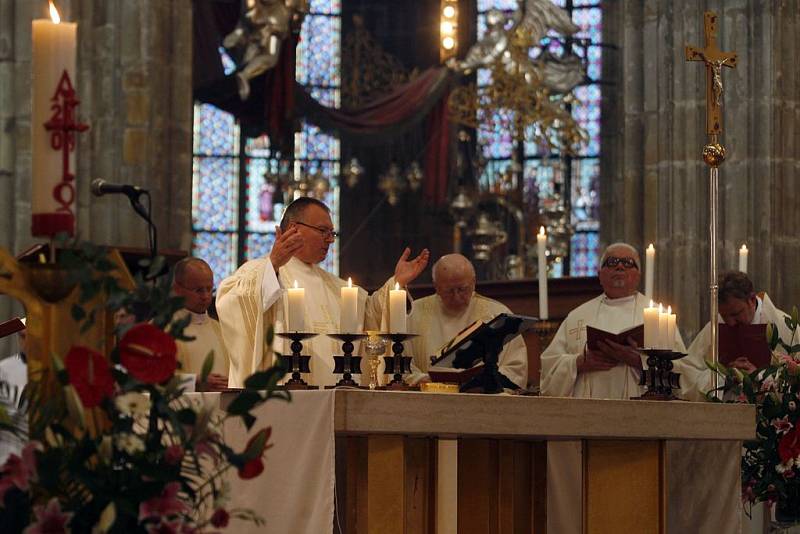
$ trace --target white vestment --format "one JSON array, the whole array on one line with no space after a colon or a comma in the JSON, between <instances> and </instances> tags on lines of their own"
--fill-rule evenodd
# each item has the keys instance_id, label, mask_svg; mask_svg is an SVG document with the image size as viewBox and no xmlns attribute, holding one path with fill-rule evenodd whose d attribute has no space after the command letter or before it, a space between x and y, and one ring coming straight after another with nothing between
<instances>
[{"instance_id":1,"label":"white vestment","mask_svg":"<svg viewBox=\"0 0 800 534\"><path fill-rule=\"evenodd\" d=\"M223 280L218 289L216 305L222 328L223 339L231 358L229 387L242 387L245 379L256 371L268 368L273 364L271 354L265 355L264 347L269 326L274 324L275 332L285 332L288 321L288 296L285 288L292 287L295 281L305 290L305 331L322 334L338 332L340 325L340 288L347 285L345 281L325 271L317 265L309 265L293 257L276 273L268 258L247 261L231 276ZM342 343L324 334L303 341L303 354L312 356L310 364L311 373L303 377L309 384L322 386L335 384L340 378L332 374L334 363L332 356L342 354ZM370 296L363 289L359 289L358 308L359 331L381 329L384 309L388 304L388 290L395 285L393 276L382 288ZM290 343L276 336L273 347L279 354L290 355Z\"/></svg>"},{"instance_id":2,"label":"white vestment","mask_svg":"<svg viewBox=\"0 0 800 534\"><path fill-rule=\"evenodd\" d=\"M705 362L711 359L710 323L706 324L689 347L688 356L683 360L694 370L692 383L688 384L690 388L689 399L694 400L704 400L706 392L712 389L713 372L707 366ZM787 315L776 307L765 293L760 293L757 297L757 307L751 324L773 324L777 326L780 338L787 344L797 344L800 340L796 332L792 342L792 333L786 325L784 319ZM723 322L720 315L719 322Z\"/></svg>"},{"instance_id":3,"label":"white vestment","mask_svg":"<svg viewBox=\"0 0 800 534\"><path fill-rule=\"evenodd\" d=\"M18 353L0 361L0 380L8 385L9 389L0 396L0 402L4 403L9 415L13 418L21 411L25 412L25 407L20 405L20 398L28 380L26 363ZM4 464L11 453L19 455L26 441L3 431L0 435L0 467ZM19 422L27 433L27 418L23 416Z\"/></svg>"},{"instance_id":4,"label":"white vestment","mask_svg":"<svg viewBox=\"0 0 800 534\"><path fill-rule=\"evenodd\" d=\"M571 312L561 324L552 342L541 355L542 376L541 381L541 394L549 396L614 399L628 399L642 394L645 390L639 385L640 371L628 365L620 364L608 370L577 374L577 359L583 355L586 343L586 327L590 326L614 333L629 329L643 323L643 311L649 301L645 296L638 292L632 296L618 299L611 299L602 295L583 304ZM547 510L548 532L569 533L581 533L582 471L582 446L580 441L548 442L547 489ZM685 352L685 347L676 327L674 350ZM646 368L646 357L642 357L642 366ZM676 371L682 372L676 361Z\"/></svg>"},{"instance_id":5,"label":"white vestment","mask_svg":"<svg viewBox=\"0 0 800 534\"><path fill-rule=\"evenodd\" d=\"M416 383L427 377L427 371L430 365L430 356L436 355L441 348L467 326L478 320L487 321L502 313L513 313L505 305L477 294L473 295L467 308L457 316L450 315L444 308L440 297L434 294L414 302L409 321L409 331L420 335L411 341L412 365L412 373L409 378L410 383ZM527 387L527 350L522 336L517 336L505 346L499 357L499 371L513 382L521 387Z\"/></svg>"},{"instance_id":6,"label":"white vestment","mask_svg":"<svg viewBox=\"0 0 800 534\"><path fill-rule=\"evenodd\" d=\"M177 357L181 365L181 372L190 373L200 376L204 361L209 352L214 351L214 363L210 373L229 376L230 358L223 341L221 327L219 322L209 317L207 313L201 314L194 313L188 310L183 310L175 315L179 316L191 315L191 322L184 330L184 336L196 338L191 341L176 341L178 349Z\"/></svg>"}]
</instances>

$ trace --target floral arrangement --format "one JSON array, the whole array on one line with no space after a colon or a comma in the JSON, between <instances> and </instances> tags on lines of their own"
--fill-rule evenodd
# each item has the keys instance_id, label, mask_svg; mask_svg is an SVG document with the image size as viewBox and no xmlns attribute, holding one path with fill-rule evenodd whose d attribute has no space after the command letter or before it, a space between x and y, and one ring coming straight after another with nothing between
<instances>
[{"instance_id":1,"label":"floral arrangement","mask_svg":"<svg viewBox=\"0 0 800 534\"><path fill-rule=\"evenodd\" d=\"M756 441L744 442L744 451L742 459L742 499L749 509L758 501L777 505L776 511L779 521L782 517L800 517L800 399L800 343L794 336L787 342L780 338L776 326L772 324L767 327L767 335L772 355L770 366L748 374L734 368L727 368L720 364L711 368L725 377L725 384L722 388L726 400L755 404L757 412ZM798 322L798 311L795 306L791 315L785 318L785 323L791 332L797 332Z\"/></svg>"},{"instance_id":2,"label":"floral arrangement","mask_svg":"<svg viewBox=\"0 0 800 534\"><path fill-rule=\"evenodd\" d=\"M113 267L103 250L90 244L75 244L58 259L79 286L79 303L73 307L72 316L85 329L99 311L96 297L102 293L109 312L123 307L136 312L140 322L121 333L110 359L90 347L73 346L66 355L53 355L54 381L41 376L26 392L31 408L30 436L37 438L28 442L20 455L12 455L0 469L0 524L5 532L47 533L66 532L120 532L196 533L226 528L231 517L263 523L251 510L227 508L229 489L224 476L233 469L242 480L257 477L264 471L263 455L270 446L270 427L256 429L244 450L234 450L226 444L221 431L226 419L241 418L249 431L257 421L252 409L272 398L289 399L288 392L276 386L284 371L276 368L254 374L227 407L207 406L199 396L186 397L177 369L175 339L181 339L185 323L172 321L173 313L182 307L182 299L170 295L171 280L160 257L147 264L145 274L137 275L135 291L120 289ZM208 354L199 383L205 380L213 364L213 354ZM0 433L15 428L0 414Z\"/></svg>"}]
</instances>

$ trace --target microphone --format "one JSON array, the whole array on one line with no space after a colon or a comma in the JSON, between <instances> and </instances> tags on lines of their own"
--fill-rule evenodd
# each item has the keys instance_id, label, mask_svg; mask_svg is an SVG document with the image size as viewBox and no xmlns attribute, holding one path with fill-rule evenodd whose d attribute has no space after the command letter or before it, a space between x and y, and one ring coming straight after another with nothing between
<instances>
[{"instance_id":1,"label":"microphone","mask_svg":"<svg viewBox=\"0 0 800 534\"><path fill-rule=\"evenodd\" d=\"M141 194L146 192L146 190L137 186L124 184L122 185L110 183L98 178L92 181L90 186L92 194L98 197L108 194L123 194L129 197L137 197Z\"/></svg>"}]
</instances>

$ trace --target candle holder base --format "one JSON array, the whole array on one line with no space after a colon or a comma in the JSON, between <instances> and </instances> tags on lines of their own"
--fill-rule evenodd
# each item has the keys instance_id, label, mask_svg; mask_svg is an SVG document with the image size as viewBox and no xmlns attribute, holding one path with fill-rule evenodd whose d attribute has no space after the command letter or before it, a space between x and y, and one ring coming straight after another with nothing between
<instances>
[{"instance_id":1,"label":"candle holder base","mask_svg":"<svg viewBox=\"0 0 800 534\"><path fill-rule=\"evenodd\" d=\"M417 336L417 334L399 333L382 333L381 336L391 341L393 356L388 357L384 357L385 365L384 374L389 374L393 375L392 380L385 386L381 389L390 390L405 390L420 389L415 386L410 386L406 384L403 378L404 374L410 373L410 365L413 357L403 356L404 347L403 341Z\"/></svg>"},{"instance_id":2,"label":"candle holder base","mask_svg":"<svg viewBox=\"0 0 800 534\"><path fill-rule=\"evenodd\" d=\"M317 333L303 332L286 332L282 333L277 333L278 336L292 341L291 345L292 355L280 355L279 360L282 366L289 372L291 372L291 378L284 384L287 390L318 389L318 386L312 386L305 382L302 377L302 373L310 373L310 362L311 356L301 354L303 348L302 341L317 336Z\"/></svg>"},{"instance_id":3,"label":"candle holder base","mask_svg":"<svg viewBox=\"0 0 800 534\"><path fill-rule=\"evenodd\" d=\"M648 356L647 361L648 369L643 369L639 384L646 387L647 391L641 397L632 397L633 400L652 400L659 401L678 400L672 389L680 389L680 374L673 372L673 361L685 357L685 353L677 352L667 349L643 349L642 352Z\"/></svg>"},{"instance_id":4,"label":"candle holder base","mask_svg":"<svg viewBox=\"0 0 800 534\"><path fill-rule=\"evenodd\" d=\"M353 342L368 336L362 333L331 333L327 335L342 342L342 348L344 355L333 355L335 367L333 371L334 374L343 374L342 378L335 384L334 388L343 387L354 388L352 387L360 388L361 386L352 379L352 374L361 374L361 362L362 358L359 356L352 356L354 349Z\"/></svg>"}]
</instances>

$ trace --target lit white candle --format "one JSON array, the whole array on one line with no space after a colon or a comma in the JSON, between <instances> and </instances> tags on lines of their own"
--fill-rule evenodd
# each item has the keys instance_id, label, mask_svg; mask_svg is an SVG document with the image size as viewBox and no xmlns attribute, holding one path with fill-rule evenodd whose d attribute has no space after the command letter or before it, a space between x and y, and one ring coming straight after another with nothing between
<instances>
[{"instance_id":1,"label":"lit white candle","mask_svg":"<svg viewBox=\"0 0 800 534\"><path fill-rule=\"evenodd\" d=\"M667 313L665 312L661 303L659 303L658 314L659 327L658 328L658 343L657 348L661 349L665 349L672 346L668 341L668 335L667 328L668 322Z\"/></svg>"},{"instance_id":2,"label":"lit white candle","mask_svg":"<svg viewBox=\"0 0 800 534\"><path fill-rule=\"evenodd\" d=\"M304 288L300 288L296 279L293 288L288 288L288 330L294 332L302 332L305 328L305 321Z\"/></svg>"},{"instance_id":3,"label":"lit white candle","mask_svg":"<svg viewBox=\"0 0 800 534\"><path fill-rule=\"evenodd\" d=\"M389 311L389 333L406 333L406 290L401 290L397 282L394 290L390 290Z\"/></svg>"},{"instance_id":4,"label":"lit white candle","mask_svg":"<svg viewBox=\"0 0 800 534\"><path fill-rule=\"evenodd\" d=\"M358 302L358 287L353 287L351 278L348 278L348 286L340 288L340 333L355 333L358 328L357 314Z\"/></svg>"},{"instance_id":5,"label":"lit white candle","mask_svg":"<svg viewBox=\"0 0 800 534\"><path fill-rule=\"evenodd\" d=\"M541 225L537 238L538 273L539 315L540 319L549 319L548 306L547 275L546 249L547 237L544 227Z\"/></svg>"},{"instance_id":6,"label":"lit white candle","mask_svg":"<svg viewBox=\"0 0 800 534\"><path fill-rule=\"evenodd\" d=\"M748 257L749 251L744 243L739 250L739 271L744 272L742 273L747 273L748 263Z\"/></svg>"},{"instance_id":7,"label":"lit white candle","mask_svg":"<svg viewBox=\"0 0 800 534\"><path fill-rule=\"evenodd\" d=\"M76 189L73 181L64 181L63 154L61 147L54 148L51 140L58 131L49 131L43 125L53 119L63 121L65 117L60 109L62 99L55 96L63 75L66 71L74 89L76 80L76 45L77 23L61 22L52 2L50 6L52 20L38 19L32 21L31 140L31 188L32 232L34 236L51 236L59 232L74 233ZM70 154L68 171L74 176L75 162L74 154Z\"/></svg>"},{"instance_id":8,"label":"lit white candle","mask_svg":"<svg viewBox=\"0 0 800 534\"><path fill-rule=\"evenodd\" d=\"M652 298L653 294L655 262L655 250L654 246L651 242L646 250L645 273L645 296L648 298Z\"/></svg>"},{"instance_id":9,"label":"lit white candle","mask_svg":"<svg viewBox=\"0 0 800 534\"><path fill-rule=\"evenodd\" d=\"M667 334L666 343L664 347L665 348L673 351L674 345L675 334L676 326L676 314L673 314L672 311L671 306L668 306L666 315L667 319Z\"/></svg>"},{"instance_id":10,"label":"lit white candle","mask_svg":"<svg viewBox=\"0 0 800 534\"><path fill-rule=\"evenodd\" d=\"M652 300L650 300L650 305L643 310L644 326L644 348L657 348L659 341L658 337L659 327L659 313L658 309L654 304Z\"/></svg>"}]
</instances>

